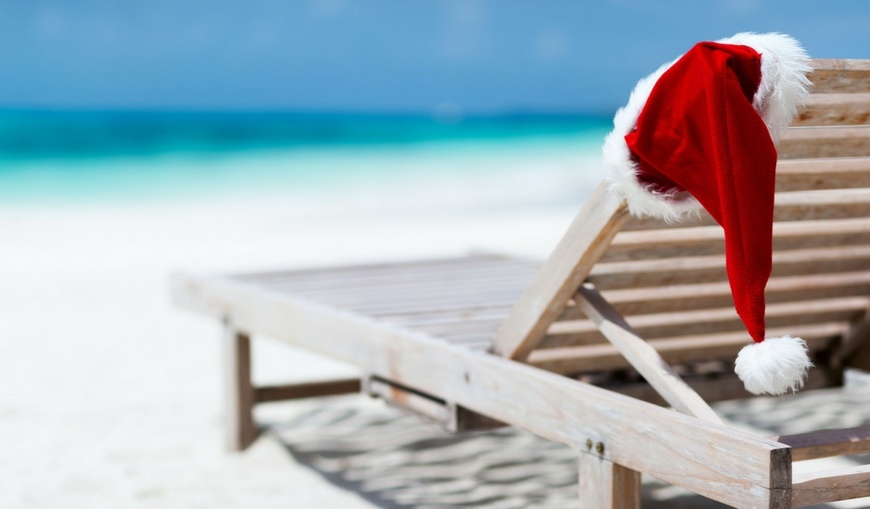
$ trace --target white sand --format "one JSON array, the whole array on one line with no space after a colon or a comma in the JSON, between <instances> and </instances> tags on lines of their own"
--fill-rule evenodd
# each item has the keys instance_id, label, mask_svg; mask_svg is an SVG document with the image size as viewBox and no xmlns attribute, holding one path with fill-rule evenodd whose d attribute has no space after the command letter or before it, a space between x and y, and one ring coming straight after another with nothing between
<instances>
[{"instance_id":1,"label":"white sand","mask_svg":"<svg viewBox=\"0 0 870 509\"><path fill-rule=\"evenodd\" d=\"M335 488L295 463L274 443L265 438L245 455L227 455L222 449L218 329L212 321L171 307L166 276L173 270L257 269L462 253L471 250L495 250L542 256L552 248L597 179L589 162L539 154L533 157L485 162L492 170L480 172L480 160L469 160L467 171L454 167L450 181L410 177L388 183L361 181L335 191L283 188L268 193L180 200L0 206L0 441L0 507L126 508L130 507L193 508L249 507L268 508L371 507L364 500ZM348 369L319 359L312 361L286 347L261 341L255 345L255 372L259 381L282 381L322 377Z\"/></svg>"}]
</instances>

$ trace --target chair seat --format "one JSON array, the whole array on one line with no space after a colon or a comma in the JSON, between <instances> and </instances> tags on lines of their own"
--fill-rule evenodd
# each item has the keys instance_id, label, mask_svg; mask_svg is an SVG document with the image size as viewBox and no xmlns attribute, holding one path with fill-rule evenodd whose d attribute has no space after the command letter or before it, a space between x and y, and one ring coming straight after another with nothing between
<instances>
[{"instance_id":1,"label":"chair seat","mask_svg":"<svg viewBox=\"0 0 870 509\"><path fill-rule=\"evenodd\" d=\"M427 334L464 347L485 350L491 346L498 326L506 317L520 294L533 278L540 264L532 261L505 256L476 254L468 256L430 260L234 275L229 279L257 286L263 290L303 298L317 303L360 314L401 327Z\"/></svg>"}]
</instances>

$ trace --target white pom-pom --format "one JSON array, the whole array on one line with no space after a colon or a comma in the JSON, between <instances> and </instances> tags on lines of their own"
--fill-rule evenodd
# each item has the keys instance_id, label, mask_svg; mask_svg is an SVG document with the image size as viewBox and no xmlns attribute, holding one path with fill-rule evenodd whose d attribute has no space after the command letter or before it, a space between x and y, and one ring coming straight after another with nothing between
<instances>
[{"instance_id":1,"label":"white pom-pom","mask_svg":"<svg viewBox=\"0 0 870 509\"><path fill-rule=\"evenodd\" d=\"M735 364L735 371L744 384L747 391L757 395L763 394L780 395L789 391L793 392L800 389L803 385L807 370L813 366L809 358L806 344L803 339L788 336L769 338L760 343L755 343L745 346L738 355Z\"/></svg>"}]
</instances>

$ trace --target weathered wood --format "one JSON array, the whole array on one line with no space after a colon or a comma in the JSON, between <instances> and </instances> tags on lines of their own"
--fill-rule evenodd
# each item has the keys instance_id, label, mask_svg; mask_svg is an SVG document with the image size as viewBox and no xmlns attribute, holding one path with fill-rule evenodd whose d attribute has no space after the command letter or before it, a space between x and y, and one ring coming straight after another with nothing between
<instances>
[{"instance_id":1,"label":"weathered wood","mask_svg":"<svg viewBox=\"0 0 870 509\"><path fill-rule=\"evenodd\" d=\"M581 453L579 464L579 489L580 507L586 509L641 509L641 473L614 463L595 453L595 444L592 444L592 449L590 453Z\"/></svg>"},{"instance_id":2,"label":"weathered wood","mask_svg":"<svg viewBox=\"0 0 870 509\"><path fill-rule=\"evenodd\" d=\"M419 273L423 278L428 274L463 268L477 268L491 266L492 264L513 263L516 259L496 254L472 254L465 256L403 261L395 261L354 265L301 268L292 270L266 271L248 273L230 274L231 278L251 283L268 286L315 281L327 283L335 279L346 281L350 279L380 278L400 274L408 274Z\"/></svg>"},{"instance_id":3,"label":"weathered wood","mask_svg":"<svg viewBox=\"0 0 870 509\"><path fill-rule=\"evenodd\" d=\"M566 303L584 280L628 215L627 207L623 200L611 193L606 185L602 183L580 212L555 250L520 297L508 317L499 328L494 345L494 352L505 357L518 360L525 359L543 338L549 325L562 311Z\"/></svg>"},{"instance_id":4,"label":"weathered wood","mask_svg":"<svg viewBox=\"0 0 870 509\"><path fill-rule=\"evenodd\" d=\"M668 364L676 364L708 360L727 359L733 360L738 352L751 341L744 329L739 331L647 340L647 342ZM536 349L528 358L528 364L557 373L566 374L596 371L624 369L631 366L613 345L606 343L597 343L578 346L565 346ZM842 323L824 323L801 326L790 326L777 329L768 329L771 336L790 334L803 338L812 352L829 348L833 342L841 337L845 328Z\"/></svg>"},{"instance_id":5,"label":"weathered wood","mask_svg":"<svg viewBox=\"0 0 870 509\"><path fill-rule=\"evenodd\" d=\"M441 309L435 308L427 312L405 313L399 313L391 315L379 315L379 319L399 324L420 326L446 324L463 320L474 321L503 320L511 307L502 305L482 305L467 308Z\"/></svg>"},{"instance_id":6,"label":"weathered wood","mask_svg":"<svg viewBox=\"0 0 870 509\"><path fill-rule=\"evenodd\" d=\"M593 288L584 285L577 291L576 298L578 304L610 342L647 381L675 410L707 421L722 424L721 419L680 377L661 357L655 349L638 336L618 313Z\"/></svg>"},{"instance_id":7,"label":"weathered wood","mask_svg":"<svg viewBox=\"0 0 870 509\"><path fill-rule=\"evenodd\" d=\"M776 192L834 189L863 188L870 187L870 157L837 157L825 159L802 159L782 160L778 162L776 173Z\"/></svg>"},{"instance_id":8,"label":"weathered wood","mask_svg":"<svg viewBox=\"0 0 870 509\"><path fill-rule=\"evenodd\" d=\"M275 386L259 386L254 388L255 394L255 401L259 403L280 401L354 393L360 392L360 378L348 378L346 379L331 380L316 382L298 383Z\"/></svg>"},{"instance_id":9,"label":"weathered wood","mask_svg":"<svg viewBox=\"0 0 870 509\"><path fill-rule=\"evenodd\" d=\"M710 402L749 398L754 396L746 391L743 383L733 372L720 374L715 376L691 377L686 377L686 381L705 401ZM637 383L627 384L622 382L613 384L602 384L600 387L644 401L662 406L668 405L655 390L645 383ZM842 371L820 366L810 371L803 387L803 391L842 386Z\"/></svg>"},{"instance_id":10,"label":"weathered wood","mask_svg":"<svg viewBox=\"0 0 870 509\"><path fill-rule=\"evenodd\" d=\"M854 157L870 155L870 126L849 126L847 127L805 127L787 128L782 132L777 150L779 159L817 158L828 157Z\"/></svg>"},{"instance_id":11,"label":"weathered wood","mask_svg":"<svg viewBox=\"0 0 870 509\"><path fill-rule=\"evenodd\" d=\"M255 402L255 393L251 380L250 337L237 329L231 324L225 321L223 336L225 373L224 377L225 391L224 399L225 425L225 443L228 450L236 452L245 450L255 441L259 434L259 430L254 421L253 410Z\"/></svg>"},{"instance_id":12,"label":"weathered wood","mask_svg":"<svg viewBox=\"0 0 870 509\"><path fill-rule=\"evenodd\" d=\"M724 256L711 255L690 257L600 263L595 266L587 279L601 290L714 282L727 280ZM773 267L771 277L780 277L827 272L846 272L866 269L870 260L870 245L814 248L774 252L772 258Z\"/></svg>"},{"instance_id":13,"label":"weathered wood","mask_svg":"<svg viewBox=\"0 0 870 509\"><path fill-rule=\"evenodd\" d=\"M798 434L770 437L772 439L792 447L792 461L798 461L844 455L856 455L870 452L870 425L852 428L821 430Z\"/></svg>"},{"instance_id":14,"label":"weathered wood","mask_svg":"<svg viewBox=\"0 0 870 509\"><path fill-rule=\"evenodd\" d=\"M775 197L774 218L775 222L788 221L800 221L865 217L870 216L870 190L862 188L860 189L828 189L816 191L800 191L777 193ZM658 219L645 217L641 218L633 217L627 222L622 231L657 229L667 230L701 226L713 226L717 224L706 212L702 211L695 217L689 217L679 223L669 224Z\"/></svg>"},{"instance_id":15,"label":"weathered wood","mask_svg":"<svg viewBox=\"0 0 870 509\"><path fill-rule=\"evenodd\" d=\"M745 330L743 324L733 307L666 313L635 315L628 318L633 330L642 337L650 339L691 335L713 334L721 332ZM777 303L768 305L766 311L766 325L771 328L794 326L818 323L841 322L853 321L861 317L867 311L869 302L866 296L811 301L797 301ZM555 322L548 331L548 337L563 337L563 343L584 344L595 343L599 337L586 320Z\"/></svg>"},{"instance_id":16,"label":"weathered wood","mask_svg":"<svg viewBox=\"0 0 870 509\"><path fill-rule=\"evenodd\" d=\"M357 304L352 309L372 317L389 316L425 312L432 309L449 310L464 310L485 307L506 306L509 310L516 301L519 292L501 292L493 294L458 296L454 299L445 298L433 300L419 299L410 299L403 303L398 302L376 305Z\"/></svg>"},{"instance_id":17,"label":"weathered wood","mask_svg":"<svg viewBox=\"0 0 870 509\"><path fill-rule=\"evenodd\" d=\"M439 288L452 285L474 286L479 285L501 285L526 284L538 268L538 264L526 263L510 263L498 262L488 265L481 264L471 267L456 266L450 269L426 274L416 277L411 270L377 276L340 278L334 276L321 282L312 277L303 282L288 281L266 285L274 289L282 289L295 294L302 294L313 297L343 296L347 295L372 293L373 287L396 292L413 292L422 287Z\"/></svg>"},{"instance_id":18,"label":"weathered wood","mask_svg":"<svg viewBox=\"0 0 870 509\"><path fill-rule=\"evenodd\" d=\"M870 93L847 93L811 94L806 100L791 126L827 126L850 125L865 125L870 124Z\"/></svg>"},{"instance_id":19,"label":"weathered wood","mask_svg":"<svg viewBox=\"0 0 870 509\"><path fill-rule=\"evenodd\" d=\"M623 315L648 314L728 307L734 304L727 281L713 283L687 284L663 287L643 288L627 288L603 292L606 299ZM770 278L765 293L766 303L771 304L790 301L807 301L861 295L870 295L870 271L811 274ZM558 320L575 320L584 316L574 307L568 307Z\"/></svg>"},{"instance_id":20,"label":"weathered wood","mask_svg":"<svg viewBox=\"0 0 870 509\"><path fill-rule=\"evenodd\" d=\"M724 231L719 225L667 229L620 232L613 240L606 254L602 258L600 262L619 261L686 256L703 256L724 253ZM870 244L870 220L864 217L859 218L819 220L775 223L773 227L773 248L778 251L820 246Z\"/></svg>"},{"instance_id":21,"label":"weathered wood","mask_svg":"<svg viewBox=\"0 0 870 509\"><path fill-rule=\"evenodd\" d=\"M459 305L464 307L485 306L515 303L523 288L522 284L510 289L500 289L482 288L472 289L466 292L455 291L451 293L427 295L423 293L414 296L408 295L406 299L392 299L367 302L363 299L353 302L335 302L331 299L312 299L332 306L349 309L371 316L382 314L396 314L428 308L439 308Z\"/></svg>"},{"instance_id":22,"label":"weathered wood","mask_svg":"<svg viewBox=\"0 0 870 509\"><path fill-rule=\"evenodd\" d=\"M858 465L851 467L828 471L794 475L794 484L792 492L792 501L793 507L800 507L843 500L870 496L870 465Z\"/></svg>"},{"instance_id":23,"label":"weathered wood","mask_svg":"<svg viewBox=\"0 0 870 509\"><path fill-rule=\"evenodd\" d=\"M230 314L239 326L353 363L379 376L439 397L509 424L518 425L544 437L579 448L589 439L606 444L605 459L734 506L768 506L790 493L790 449L775 442L664 409L494 355L460 349L426 335L399 329L370 319L232 281L177 277L173 283L175 303L209 314ZM643 432L634 426L644 422Z\"/></svg>"},{"instance_id":24,"label":"weathered wood","mask_svg":"<svg viewBox=\"0 0 870 509\"><path fill-rule=\"evenodd\" d=\"M816 59L811 63L814 71L808 74L808 78L812 84L811 93L838 93L867 92L870 88L870 63L866 60L842 59Z\"/></svg>"}]
</instances>

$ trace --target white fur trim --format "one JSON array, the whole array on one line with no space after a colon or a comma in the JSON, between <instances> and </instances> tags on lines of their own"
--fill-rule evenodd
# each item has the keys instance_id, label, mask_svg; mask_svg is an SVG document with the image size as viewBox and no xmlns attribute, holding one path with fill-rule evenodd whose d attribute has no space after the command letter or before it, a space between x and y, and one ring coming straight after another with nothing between
<instances>
[{"instance_id":1,"label":"white fur trim","mask_svg":"<svg viewBox=\"0 0 870 509\"><path fill-rule=\"evenodd\" d=\"M759 34L747 32L737 34L718 43L742 45L751 47L762 55L762 78L753 100L753 105L765 122L773 140L777 143L781 130L790 124L807 95L810 82L806 75L812 70L809 57L796 39L781 33Z\"/></svg>"},{"instance_id":2,"label":"white fur trim","mask_svg":"<svg viewBox=\"0 0 870 509\"><path fill-rule=\"evenodd\" d=\"M641 171L633 160L624 139L635 127L640 114L655 84L664 72L675 63L675 59L639 81L631 93L628 103L618 110L614 118L614 128L605 139L603 147L603 163L611 190L622 194L626 199L631 213L637 216L649 216L662 218L671 222L679 221L686 214L699 212L701 207L697 201L687 193L680 195L656 192L641 184L637 177Z\"/></svg>"},{"instance_id":3,"label":"white fur trim","mask_svg":"<svg viewBox=\"0 0 870 509\"><path fill-rule=\"evenodd\" d=\"M633 160L623 138L635 128L639 116L655 84L661 76L678 58L639 81L632 92L627 104L618 110L614 118L614 128L605 139L603 147L603 163L611 189L625 197L631 213L637 216L652 216L671 222L678 221L687 215L699 212L702 206L688 193L659 193L638 182L639 169ZM746 32L717 42L727 44L736 44L750 46L762 55L762 78L753 100L753 105L765 122L774 142L778 140L780 131L790 123L807 94L809 82L805 74L811 70L809 58L797 41L789 36L777 33L758 34Z\"/></svg>"},{"instance_id":4,"label":"white fur trim","mask_svg":"<svg viewBox=\"0 0 870 509\"><path fill-rule=\"evenodd\" d=\"M773 338L767 338L763 342L747 345L739 352L735 364L735 371L744 384L747 391L757 395L763 394L780 395L790 391L794 392L802 387L808 369L813 367L808 355L806 343L803 339L788 336Z\"/></svg>"}]
</instances>

